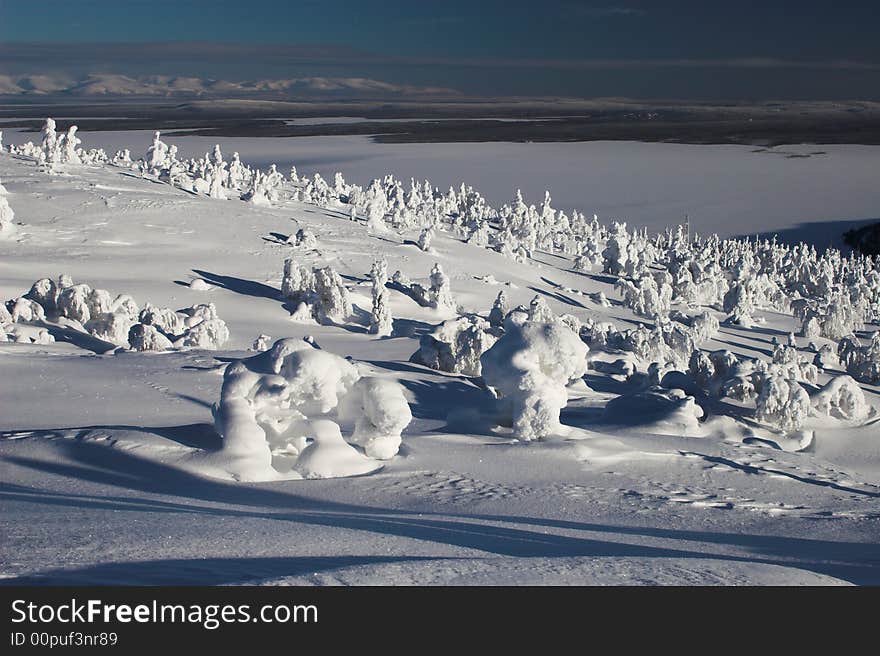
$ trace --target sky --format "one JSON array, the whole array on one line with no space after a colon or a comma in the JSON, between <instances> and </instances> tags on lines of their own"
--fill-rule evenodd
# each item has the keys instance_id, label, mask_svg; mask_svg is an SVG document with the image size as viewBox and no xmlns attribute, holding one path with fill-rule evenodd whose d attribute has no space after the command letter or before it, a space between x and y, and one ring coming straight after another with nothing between
<instances>
[{"instance_id":1,"label":"sky","mask_svg":"<svg viewBox=\"0 0 880 656\"><path fill-rule=\"evenodd\" d=\"M666 1L466 0L319 0L0 0L0 75L119 73L129 75L205 76L231 80L302 77L368 77L393 83L448 88L476 96L536 96L730 99L880 99L880 41L877 37L877 2L670 0Z\"/></svg>"}]
</instances>

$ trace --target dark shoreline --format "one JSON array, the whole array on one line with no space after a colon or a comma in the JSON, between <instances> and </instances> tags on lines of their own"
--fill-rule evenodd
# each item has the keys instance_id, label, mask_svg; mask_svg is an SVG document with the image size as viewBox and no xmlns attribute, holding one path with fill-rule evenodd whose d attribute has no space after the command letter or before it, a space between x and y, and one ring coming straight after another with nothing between
<instances>
[{"instance_id":1,"label":"dark shoreline","mask_svg":"<svg viewBox=\"0 0 880 656\"><path fill-rule=\"evenodd\" d=\"M378 103L373 101L325 103L203 100L180 104L153 101L55 102L30 103L12 102L3 105L0 98L0 129L14 127L38 131L46 114L57 116L58 127L62 129L75 122L83 131L133 130L160 130L172 136L196 135L218 137L291 137L341 135L366 135L381 143L528 142L565 142L617 140L695 144L735 144L767 147L800 143L880 145L880 103L858 102L692 104L683 102L579 101L537 101L426 103ZM290 125L285 121L321 117L320 124ZM360 117L359 123L344 119L333 123L332 117Z\"/></svg>"}]
</instances>

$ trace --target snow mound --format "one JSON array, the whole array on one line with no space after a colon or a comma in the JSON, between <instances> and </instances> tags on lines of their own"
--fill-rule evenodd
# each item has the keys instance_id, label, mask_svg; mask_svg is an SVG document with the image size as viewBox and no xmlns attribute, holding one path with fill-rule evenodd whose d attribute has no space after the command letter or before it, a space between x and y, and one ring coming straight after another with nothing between
<instances>
[{"instance_id":1,"label":"snow mound","mask_svg":"<svg viewBox=\"0 0 880 656\"><path fill-rule=\"evenodd\" d=\"M314 441L303 450L296 462L295 469L305 478L335 478L369 473L381 467L379 463L360 453L343 439L339 426L333 421L324 419L309 422L310 432Z\"/></svg>"},{"instance_id":2,"label":"snow mound","mask_svg":"<svg viewBox=\"0 0 880 656\"><path fill-rule=\"evenodd\" d=\"M210 291L213 287L209 284L202 278L194 278L189 284L189 288L195 291Z\"/></svg>"},{"instance_id":3,"label":"snow mound","mask_svg":"<svg viewBox=\"0 0 880 656\"><path fill-rule=\"evenodd\" d=\"M607 403L601 421L612 425L633 427L637 426L643 431L661 435L700 435L700 420L704 415L704 411L694 398L680 389L671 389L652 388L633 394L616 397Z\"/></svg>"}]
</instances>

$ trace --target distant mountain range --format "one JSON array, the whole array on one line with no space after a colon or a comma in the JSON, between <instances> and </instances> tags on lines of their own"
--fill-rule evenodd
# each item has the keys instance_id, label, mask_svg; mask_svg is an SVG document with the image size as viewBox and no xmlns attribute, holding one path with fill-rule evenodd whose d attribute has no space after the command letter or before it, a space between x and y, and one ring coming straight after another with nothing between
<instances>
[{"instance_id":1,"label":"distant mountain range","mask_svg":"<svg viewBox=\"0 0 880 656\"><path fill-rule=\"evenodd\" d=\"M314 77L233 81L194 77L162 76L131 77L117 74L92 74L81 78L52 75L0 75L0 95L15 96L128 97L231 97L288 98L344 98L433 97L456 96L461 94L453 89L393 84L373 79L353 77L346 78Z\"/></svg>"}]
</instances>

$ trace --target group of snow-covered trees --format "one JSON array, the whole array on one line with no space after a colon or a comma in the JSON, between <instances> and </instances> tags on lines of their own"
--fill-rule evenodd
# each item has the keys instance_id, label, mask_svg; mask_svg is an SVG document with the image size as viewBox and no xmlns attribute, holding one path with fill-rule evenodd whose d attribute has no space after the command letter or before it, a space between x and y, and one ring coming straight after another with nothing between
<instances>
[{"instance_id":1,"label":"group of snow-covered trees","mask_svg":"<svg viewBox=\"0 0 880 656\"><path fill-rule=\"evenodd\" d=\"M10 145L9 152L14 154L32 158L48 172L54 172L58 164L73 164L101 165L107 163L109 159L103 149L92 149L86 150L79 147L82 142L76 135L78 129L77 125L72 125L65 131L59 133L56 129L56 124L53 119L47 118L42 128L40 143L27 142L19 146ZM4 150L0 139L0 151Z\"/></svg>"},{"instance_id":2,"label":"group of snow-covered trees","mask_svg":"<svg viewBox=\"0 0 880 656\"><path fill-rule=\"evenodd\" d=\"M90 335L108 346L139 351L159 351L180 348L218 349L228 341L229 331L224 321L218 317L214 303L199 304L177 311L167 308L156 307L148 303L141 309L129 294L113 295L106 290L92 287L84 283L75 283L69 275L62 275L55 279L45 278L35 281L27 293L0 305L0 341L48 343L54 341L50 329L73 330Z\"/></svg>"}]
</instances>

